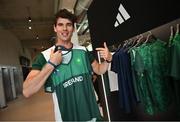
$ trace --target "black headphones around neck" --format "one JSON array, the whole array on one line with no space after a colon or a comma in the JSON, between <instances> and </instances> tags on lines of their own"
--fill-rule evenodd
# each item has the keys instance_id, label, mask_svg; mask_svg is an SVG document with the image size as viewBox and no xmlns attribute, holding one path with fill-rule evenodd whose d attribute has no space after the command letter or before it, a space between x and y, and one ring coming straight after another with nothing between
<instances>
[{"instance_id":1,"label":"black headphones around neck","mask_svg":"<svg viewBox=\"0 0 180 122\"><path fill-rule=\"evenodd\" d=\"M64 54L61 55L64 55L68 53L72 50L72 48L68 49L61 45L55 45L54 53L55 52L59 50L64 51L68 51Z\"/></svg>"}]
</instances>

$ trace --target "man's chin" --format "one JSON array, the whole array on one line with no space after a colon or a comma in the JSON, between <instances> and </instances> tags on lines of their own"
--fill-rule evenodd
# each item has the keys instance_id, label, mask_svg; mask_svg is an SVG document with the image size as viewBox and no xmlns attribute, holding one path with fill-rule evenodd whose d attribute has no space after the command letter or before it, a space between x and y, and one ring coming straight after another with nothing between
<instances>
[{"instance_id":1,"label":"man's chin","mask_svg":"<svg viewBox=\"0 0 180 122\"><path fill-rule=\"evenodd\" d=\"M70 39L68 38L63 38L62 40L66 42L70 42Z\"/></svg>"}]
</instances>

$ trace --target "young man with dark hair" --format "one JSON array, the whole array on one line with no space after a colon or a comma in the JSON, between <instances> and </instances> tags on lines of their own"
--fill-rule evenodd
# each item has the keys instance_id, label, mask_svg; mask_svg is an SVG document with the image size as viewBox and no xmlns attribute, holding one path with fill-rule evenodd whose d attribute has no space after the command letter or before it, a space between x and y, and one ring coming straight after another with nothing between
<instances>
[{"instance_id":1,"label":"young man with dark hair","mask_svg":"<svg viewBox=\"0 0 180 122\"><path fill-rule=\"evenodd\" d=\"M97 48L96 50L100 52L101 57L105 59L103 63L99 64L91 54L87 51L85 47L81 46L75 45L71 42L71 38L74 30L74 25L76 18L73 14L65 9L63 9L56 14L54 26L54 30L56 33L57 38L55 46L54 46L40 53L35 59L32 65L32 69L28 75L23 85L23 93L25 97L29 97L35 93L39 91L42 86L45 86L45 91L52 93L55 113L55 119L58 121L62 119L64 121L89 121L100 120L102 119L98 107L93 89L92 78L92 72L95 72L97 74L101 74L105 73L108 68L108 62L112 60L112 56L109 51L105 42L103 48ZM60 50L55 51L56 46L61 46Z\"/></svg>"}]
</instances>

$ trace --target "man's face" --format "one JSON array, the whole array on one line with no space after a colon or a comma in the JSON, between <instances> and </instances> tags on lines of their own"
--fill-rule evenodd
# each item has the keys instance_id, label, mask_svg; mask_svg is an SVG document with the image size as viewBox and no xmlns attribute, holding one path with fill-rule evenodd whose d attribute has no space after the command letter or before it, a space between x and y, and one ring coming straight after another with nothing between
<instances>
[{"instance_id":1,"label":"man's face","mask_svg":"<svg viewBox=\"0 0 180 122\"><path fill-rule=\"evenodd\" d=\"M54 30L57 34L57 36L58 40L65 41L71 41L72 33L73 35L74 28L71 21L65 18L60 18L62 17L58 18L56 25L55 27L54 25Z\"/></svg>"}]
</instances>

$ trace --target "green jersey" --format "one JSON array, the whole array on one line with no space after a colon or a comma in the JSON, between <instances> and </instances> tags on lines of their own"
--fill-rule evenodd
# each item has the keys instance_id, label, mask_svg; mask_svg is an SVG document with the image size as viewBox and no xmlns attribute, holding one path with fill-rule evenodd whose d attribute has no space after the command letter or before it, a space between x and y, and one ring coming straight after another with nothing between
<instances>
[{"instance_id":1,"label":"green jersey","mask_svg":"<svg viewBox=\"0 0 180 122\"><path fill-rule=\"evenodd\" d=\"M98 106L96 102L92 81L92 69L91 64L94 60L94 57L87 51L85 47L79 46L73 46L73 47L70 51L66 51L64 55L62 51L63 56L63 60L61 64L55 69L48 79L45 85L45 90L53 93L53 99L55 110L56 120L60 120L61 116L63 121L84 121L97 120L101 120L101 118ZM53 47L46 50L39 55L36 59L33 64L33 68L36 69L41 69L44 65L49 59L51 49L55 48Z\"/></svg>"}]
</instances>

